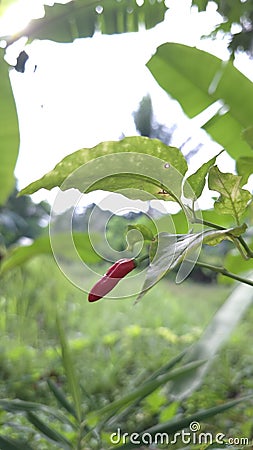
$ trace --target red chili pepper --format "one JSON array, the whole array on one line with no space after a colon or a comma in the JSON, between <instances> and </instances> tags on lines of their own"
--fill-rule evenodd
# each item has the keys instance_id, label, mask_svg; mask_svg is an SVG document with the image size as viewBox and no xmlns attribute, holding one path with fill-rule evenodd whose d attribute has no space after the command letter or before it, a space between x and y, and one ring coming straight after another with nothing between
<instances>
[{"instance_id":1,"label":"red chili pepper","mask_svg":"<svg viewBox=\"0 0 253 450\"><path fill-rule=\"evenodd\" d=\"M88 301L93 302L98 300L103 297L115 287L119 281L135 268L136 264L134 259L121 259L114 264L108 269L106 273L93 287L90 292L88 296Z\"/></svg>"}]
</instances>

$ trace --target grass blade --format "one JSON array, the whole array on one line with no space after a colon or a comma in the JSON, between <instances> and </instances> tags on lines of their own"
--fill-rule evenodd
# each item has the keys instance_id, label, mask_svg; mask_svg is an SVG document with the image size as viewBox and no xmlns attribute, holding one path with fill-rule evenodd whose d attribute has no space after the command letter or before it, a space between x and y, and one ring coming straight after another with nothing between
<instances>
[{"instance_id":1,"label":"grass blade","mask_svg":"<svg viewBox=\"0 0 253 450\"><path fill-rule=\"evenodd\" d=\"M50 441L52 441L59 445L62 448L66 450L71 450L72 447L70 442L63 436L59 433L50 427L45 423L37 416L33 413L29 412L28 414L27 412L27 418L32 425L43 434L43 436Z\"/></svg>"},{"instance_id":2,"label":"grass blade","mask_svg":"<svg viewBox=\"0 0 253 450\"><path fill-rule=\"evenodd\" d=\"M61 413L57 411L53 408L46 406L46 405L34 402L30 402L21 400L7 400L3 399L2 401L0 398L0 408L1 408L6 411L13 413L21 412L23 413L27 413L31 412L40 411L53 417L63 423L67 423L71 425L73 425L71 421L65 416Z\"/></svg>"},{"instance_id":3,"label":"grass blade","mask_svg":"<svg viewBox=\"0 0 253 450\"><path fill-rule=\"evenodd\" d=\"M75 410L71 404L69 402L67 398L61 389L59 389L57 385L50 379L48 379L47 382L49 387L51 391L54 395L56 399L63 408L68 412L76 419L77 419L77 415Z\"/></svg>"},{"instance_id":4,"label":"grass blade","mask_svg":"<svg viewBox=\"0 0 253 450\"><path fill-rule=\"evenodd\" d=\"M187 352L188 350L187 348L177 355L164 365L162 366L145 379L144 382L146 383L155 379L162 375L166 374L167 373L174 368L174 366L180 362ZM115 420L119 420L121 421L123 417L125 417L132 412L133 408L136 408L143 399L145 396L144 397L140 397L133 402L125 409L115 416L115 417L110 424L114 422Z\"/></svg>"},{"instance_id":5,"label":"grass blade","mask_svg":"<svg viewBox=\"0 0 253 450\"><path fill-rule=\"evenodd\" d=\"M139 434L138 443L135 444L135 448L140 447L144 444L140 441L142 441L141 436L144 435L152 437L154 441L159 434L160 433L166 433L167 436L170 436L183 429L189 427L191 422L199 422L213 416L221 413L235 406L241 402L244 402L252 398L252 394L251 396L244 397L233 401L228 402L224 404L204 410L198 412L190 416L183 418L176 418L168 422L163 423L147 429ZM134 445L130 442L117 447L117 450L132 450ZM109 449L113 450L114 446Z\"/></svg>"},{"instance_id":6,"label":"grass blade","mask_svg":"<svg viewBox=\"0 0 253 450\"><path fill-rule=\"evenodd\" d=\"M190 373L193 371L195 372L196 368L202 365L206 361L198 361L196 362L190 363L184 366L166 374L162 375L156 379L146 382L138 388L131 393L116 401L104 407L100 410L95 412L96 413L91 413L90 417L103 416L106 414L113 414L118 411L128 406L133 402L140 398L142 399L150 394L159 387L169 381L181 376L186 373Z\"/></svg>"},{"instance_id":7,"label":"grass blade","mask_svg":"<svg viewBox=\"0 0 253 450\"><path fill-rule=\"evenodd\" d=\"M76 415L79 422L81 422L82 418L81 403L81 396L80 387L78 383L70 351L69 346L64 333L63 328L58 317L57 316L56 323L59 335L62 354L62 358L65 371L67 379L70 392L72 396L73 402L75 406Z\"/></svg>"}]
</instances>

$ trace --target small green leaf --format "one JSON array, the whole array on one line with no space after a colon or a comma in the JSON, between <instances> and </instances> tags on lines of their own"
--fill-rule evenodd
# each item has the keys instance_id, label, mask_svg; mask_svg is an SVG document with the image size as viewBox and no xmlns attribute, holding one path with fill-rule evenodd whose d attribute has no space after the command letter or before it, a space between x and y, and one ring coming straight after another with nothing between
<instances>
[{"instance_id":1,"label":"small green leaf","mask_svg":"<svg viewBox=\"0 0 253 450\"><path fill-rule=\"evenodd\" d=\"M189 176L186 180L184 184L184 194L186 198L192 198L193 200L199 198L201 195L203 191L205 185L206 177L211 167L215 164L216 160L216 158L220 155L221 151L220 153L205 163L193 174Z\"/></svg>"},{"instance_id":2,"label":"small green leaf","mask_svg":"<svg viewBox=\"0 0 253 450\"><path fill-rule=\"evenodd\" d=\"M120 192L131 198L145 200L151 200L153 196L162 200L171 200L171 195L178 198L181 194L181 185L183 177L187 170L187 164L181 152L177 148L169 147L158 140L137 136L125 138L118 142L103 142L90 149L86 148L75 152L69 155L56 165L54 169L22 190L19 195L31 194L42 188L51 189L58 186L63 190L76 188L83 192L89 192L100 189L115 192Z\"/></svg>"},{"instance_id":3,"label":"small green leaf","mask_svg":"<svg viewBox=\"0 0 253 450\"><path fill-rule=\"evenodd\" d=\"M153 233L150 228L149 228L145 225L139 224L135 224L137 225L128 225L127 230L128 232L132 230L135 230L139 233L132 233L128 234L127 238L129 247L129 249L132 249L135 243L142 241L152 241L154 236Z\"/></svg>"},{"instance_id":4,"label":"small green leaf","mask_svg":"<svg viewBox=\"0 0 253 450\"><path fill-rule=\"evenodd\" d=\"M32 425L37 429L50 441L52 441L58 444L62 448L66 450L70 450L72 449L72 445L71 444L65 437L49 426L37 416L33 413L32 412L28 412L27 414L27 418Z\"/></svg>"},{"instance_id":5,"label":"small green leaf","mask_svg":"<svg viewBox=\"0 0 253 450\"><path fill-rule=\"evenodd\" d=\"M242 186L246 184L250 175L253 173L253 157L242 157L238 159L236 163L236 168L238 175L242 176L241 177L241 181L240 185Z\"/></svg>"},{"instance_id":6,"label":"small green leaf","mask_svg":"<svg viewBox=\"0 0 253 450\"><path fill-rule=\"evenodd\" d=\"M208 182L209 188L218 192L221 194L219 198L215 203L214 206L217 212L221 214L229 214L233 216L238 224L240 218L252 197L249 191L245 190L240 187L241 181L241 177L230 173L221 173L217 166L215 166L210 169Z\"/></svg>"}]
</instances>

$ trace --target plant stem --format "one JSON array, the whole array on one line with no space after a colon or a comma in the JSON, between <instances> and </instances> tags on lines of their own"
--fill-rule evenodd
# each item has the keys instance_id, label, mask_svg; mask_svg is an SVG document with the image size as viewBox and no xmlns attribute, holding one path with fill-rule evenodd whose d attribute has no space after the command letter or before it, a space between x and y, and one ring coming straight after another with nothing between
<instances>
[{"instance_id":1,"label":"plant stem","mask_svg":"<svg viewBox=\"0 0 253 450\"><path fill-rule=\"evenodd\" d=\"M228 270L221 266L216 266L201 262L197 261L195 264L200 267L202 267L215 272L220 273L223 275L233 279L240 282L248 285L253 286L253 280L250 280L242 277L238 275L232 273L228 271ZM187 260L190 262L193 262L189 260Z\"/></svg>"},{"instance_id":2,"label":"plant stem","mask_svg":"<svg viewBox=\"0 0 253 450\"><path fill-rule=\"evenodd\" d=\"M202 224L206 226L220 230L226 230L226 228L213 223L208 221L199 219L195 217L193 219L193 223L197 223ZM235 239L237 239L240 243L241 245L244 249L246 253L247 258L253 258L253 252L248 246L244 239L243 240L242 236L236 236Z\"/></svg>"}]
</instances>

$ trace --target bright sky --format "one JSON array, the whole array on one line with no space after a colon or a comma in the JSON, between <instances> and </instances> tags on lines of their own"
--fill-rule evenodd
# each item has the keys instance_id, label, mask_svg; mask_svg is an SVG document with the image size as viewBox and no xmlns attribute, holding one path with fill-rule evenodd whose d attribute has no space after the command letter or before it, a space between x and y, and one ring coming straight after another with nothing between
<instances>
[{"instance_id":1,"label":"bright sky","mask_svg":"<svg viewBox=\"0 0 253 450\"><path fill-rule=\"evenodd\" d=\"M199 13L189 8L191 2L187 0L171 0L167 2L170 8L165 21L154 29L137 33L109 36L96 34L93 38L79 39L69 44L60 44L47 41L37 41L26 47L26 51L29 55L24 74L11 70L11 78L19 116L21 141L20 154L16 169L16 174L21 188L53 168L56 163L66 155L80 148L91 147L104 140L117 140L120 136L136 134L132 113L136 109L142 97L149 91L152 96L153 106L159 120L169 126L177 122L179 127L174 136L173 145L180 146L194 133L195 137L183 149L186 153L201 141L206 145L192 161L192 168L199 165L218 152L219 147L213 144L203 131L199 131L198 117L190 121L186 119L178 105L167 96L159 87L144 65L162 42L171 41L183 43L207 50L222 58L227 58L225 41L200 40L202 34L209 33L220 19L215 9L215 4L210 2L208 12ZM1 33L16 30L27 21L28 12L33 16L41 14L41 0L20 0L7 14L4 22L0 23ZM242 57L237 62L243 69L246 75L252 71L252 65ZM45 198L51 201L56 193L49 194L44 190L33 196L34 200ZM18 53L18 46L8 53L8 61L15 64L15 58ZM227 158L226 168L234 166Z\"/></svg>"}]
</instances>

